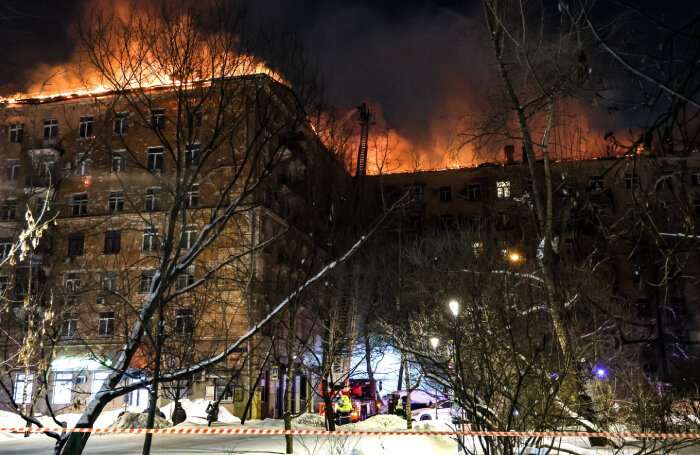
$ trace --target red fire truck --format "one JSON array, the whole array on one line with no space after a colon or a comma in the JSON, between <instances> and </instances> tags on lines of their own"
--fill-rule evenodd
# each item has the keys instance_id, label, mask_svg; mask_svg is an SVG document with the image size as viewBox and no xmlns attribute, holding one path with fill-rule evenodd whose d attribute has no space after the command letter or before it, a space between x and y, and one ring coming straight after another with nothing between
<instances>
[{"instance_id":1,"label":"red fire truck","mask_svg":"<svg viewBox=\"0 0 700 455\"><path fill-rule=\"evenodd\" d=\"M351 422L356 422L377 414L380 404L381 404L377 398L376 388L376 384L375 380L367 379L349 379L344 388L336 393L333 398L334 402L334 411L337 409L336 404L340 395L349 395L353 406L350 416ZM319 415L325 416L325 403L321 403L319 407Z\"/></svg>"}]
</instances>

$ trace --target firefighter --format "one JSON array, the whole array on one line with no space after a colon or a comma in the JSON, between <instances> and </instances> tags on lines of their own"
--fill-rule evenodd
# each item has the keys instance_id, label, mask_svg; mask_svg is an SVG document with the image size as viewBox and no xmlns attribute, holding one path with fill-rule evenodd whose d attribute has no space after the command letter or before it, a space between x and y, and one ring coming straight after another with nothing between
<instances>
[{"instance_id":1,"label":"firefighter","mask_svg":"<svg viewBox=\"0 0 700 455\"><path fill-rule=\"evenodd\" d=\"M405 417L403 401L401 397L398 397L395 408L395 413L396 415L401 417Z\"/></svg>"},{"instance_id":2,"label":"firefighter","mask_svg":"<svg viewBox=\"0 0 700 455\"><path fill-rule=\"evenodd\" d=\"M353 408L352 403L348 395L342 395L337 405L338 423L340 425L350 423L350 413Z\"/></svg>"}]
</instances>

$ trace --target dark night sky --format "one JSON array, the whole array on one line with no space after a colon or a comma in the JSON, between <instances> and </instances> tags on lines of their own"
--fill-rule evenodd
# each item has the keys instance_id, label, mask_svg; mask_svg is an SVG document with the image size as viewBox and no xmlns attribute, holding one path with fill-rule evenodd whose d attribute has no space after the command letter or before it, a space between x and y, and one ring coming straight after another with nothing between
<instances>
[{"instance_id":1,"label":"dark night sky","mask_svg":"<svg viewBox=\"0 0 700 455\"><path fill-rule=\"evenodd\" d=\"M478 110L484 93L494 87L493 56L487 46L480 2L451 0L248 0L251 23L264 23L281 32L291 32L302 39L311 57L320 63L323 76L332 84L330 102L336 106L351 108L369 100L399 136L435 156L454 132L450 126L460 115ZM28 88L22 84L40 69L68 60L73 53L75 45L74 33L70 31L71 22L81 15L87 4L113 6L115 1L85 0L0 0L0 41L3 51L0 55L0 93L9 93ZM610 122L605 116L591 116L595 122ZM689 2L672 0L680 5Z\"/></svg>"}]
</instances>

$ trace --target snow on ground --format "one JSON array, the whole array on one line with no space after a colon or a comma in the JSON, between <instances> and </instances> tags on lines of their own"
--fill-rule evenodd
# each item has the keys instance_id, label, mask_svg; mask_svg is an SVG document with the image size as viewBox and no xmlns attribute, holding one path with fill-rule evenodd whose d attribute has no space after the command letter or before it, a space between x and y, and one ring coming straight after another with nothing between
<instances>
[{"instance_id":1,"label":"snow on ground","mask_svg":"<svg viewBox=\"0 0 700 455\"><path fill-rule=\"evenodd\" d=\"M207 424L207 414L206 409L210 402L209 400L199 399L192 401L183 398L180 402L187 415L186 422L197 424ZM218 422L227 423L231 424L236 423L240 423L240 419L222 406L219 407ZM169 404L160 408L167 418L171 418L174 407L174 401Z\"/></svg>"}]
</instances>

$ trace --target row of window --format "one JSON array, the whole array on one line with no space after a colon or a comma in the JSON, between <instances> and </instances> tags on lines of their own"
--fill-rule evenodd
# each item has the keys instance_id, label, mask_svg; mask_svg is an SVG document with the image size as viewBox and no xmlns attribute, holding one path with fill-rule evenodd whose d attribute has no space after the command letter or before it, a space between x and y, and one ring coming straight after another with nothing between
<instances>
[{"instance_id":1,"label":"row of window","mask_svg":"<svg viewBox=\"0 0 700 455\"><path fill-rule=\"evenodd\" d=\"M130 112L120 112L115 114L113 126L113 132L120 135L127 134L130 129ZM80 138L88 138L94 136L94 128L95 116L80 116L78 126L78 133ZM163 130L166 125L166 110L163 108L155 108L150 110L150 125L153 130ZM43 122L43 138L46 140L52 140L58 138L58 128L59 124L58 119L45 119ZM24 132L24 122L14 122L9 125L9 141L13 143L19 143L23 142ZM187 119L189 128L200 127L202 123L202 111L201 106L197 106L188 110L188 115Z\"/></svg>"},{"instance_id":2,"label":"row of window","mask_svg":"<svg viewBox=\"0 0 700 455\"><path fill-rule=\"evenodd\" d=\"M106 254L117 254L121 252L121 230L106 230L103 253ZM68 254L71 258L84 255L85 231L69 233ZM160 250L160 243L158 235L158 230L154 228L146 228L142 234L142 251L147 252L154 252ZM192 248L196 239L197 233L197 225L186 225L183 230L180 247L186 249ZM0 247L4 250L3 243L0 243Z\"/></svg>"},{"instance_id":3,"label":"row of window","mask_svg":"<svg viewBox=\"0 0 700 455\"><path fill-rule=\"evenodd\" d=\"M186 308L176 310L174 332L178 334L191 334L194 329L194 315L192 309ZM103 337L110 337L114 335L115 321L115 313L112 311L99 312L99 317L97 331L98 336ZM72 338L76 336L78 332L78 317L74 313L66 317L62 324L61 336L65 338Z\"/></svg>"},{"instance_id":4,"label":"row of window","mask_svg":"<svg viewBox=\"0 0 700 455\"><path fill-rule=\"evenodd\" d=\"M88 193L79 193L73 195L71 203L71 216L74 217L88 216ZM107 210L110 213L115 214L123 212L124 206L125 192L122 190L115 190L109 192ZM155 211L160 209L161 196L161 192L160 188L147 188L144 197L144 211ZM199 202L199 184L193 184L185 195L184 203L187 208L196 208Z\"/></svg>"}]
</instances>

